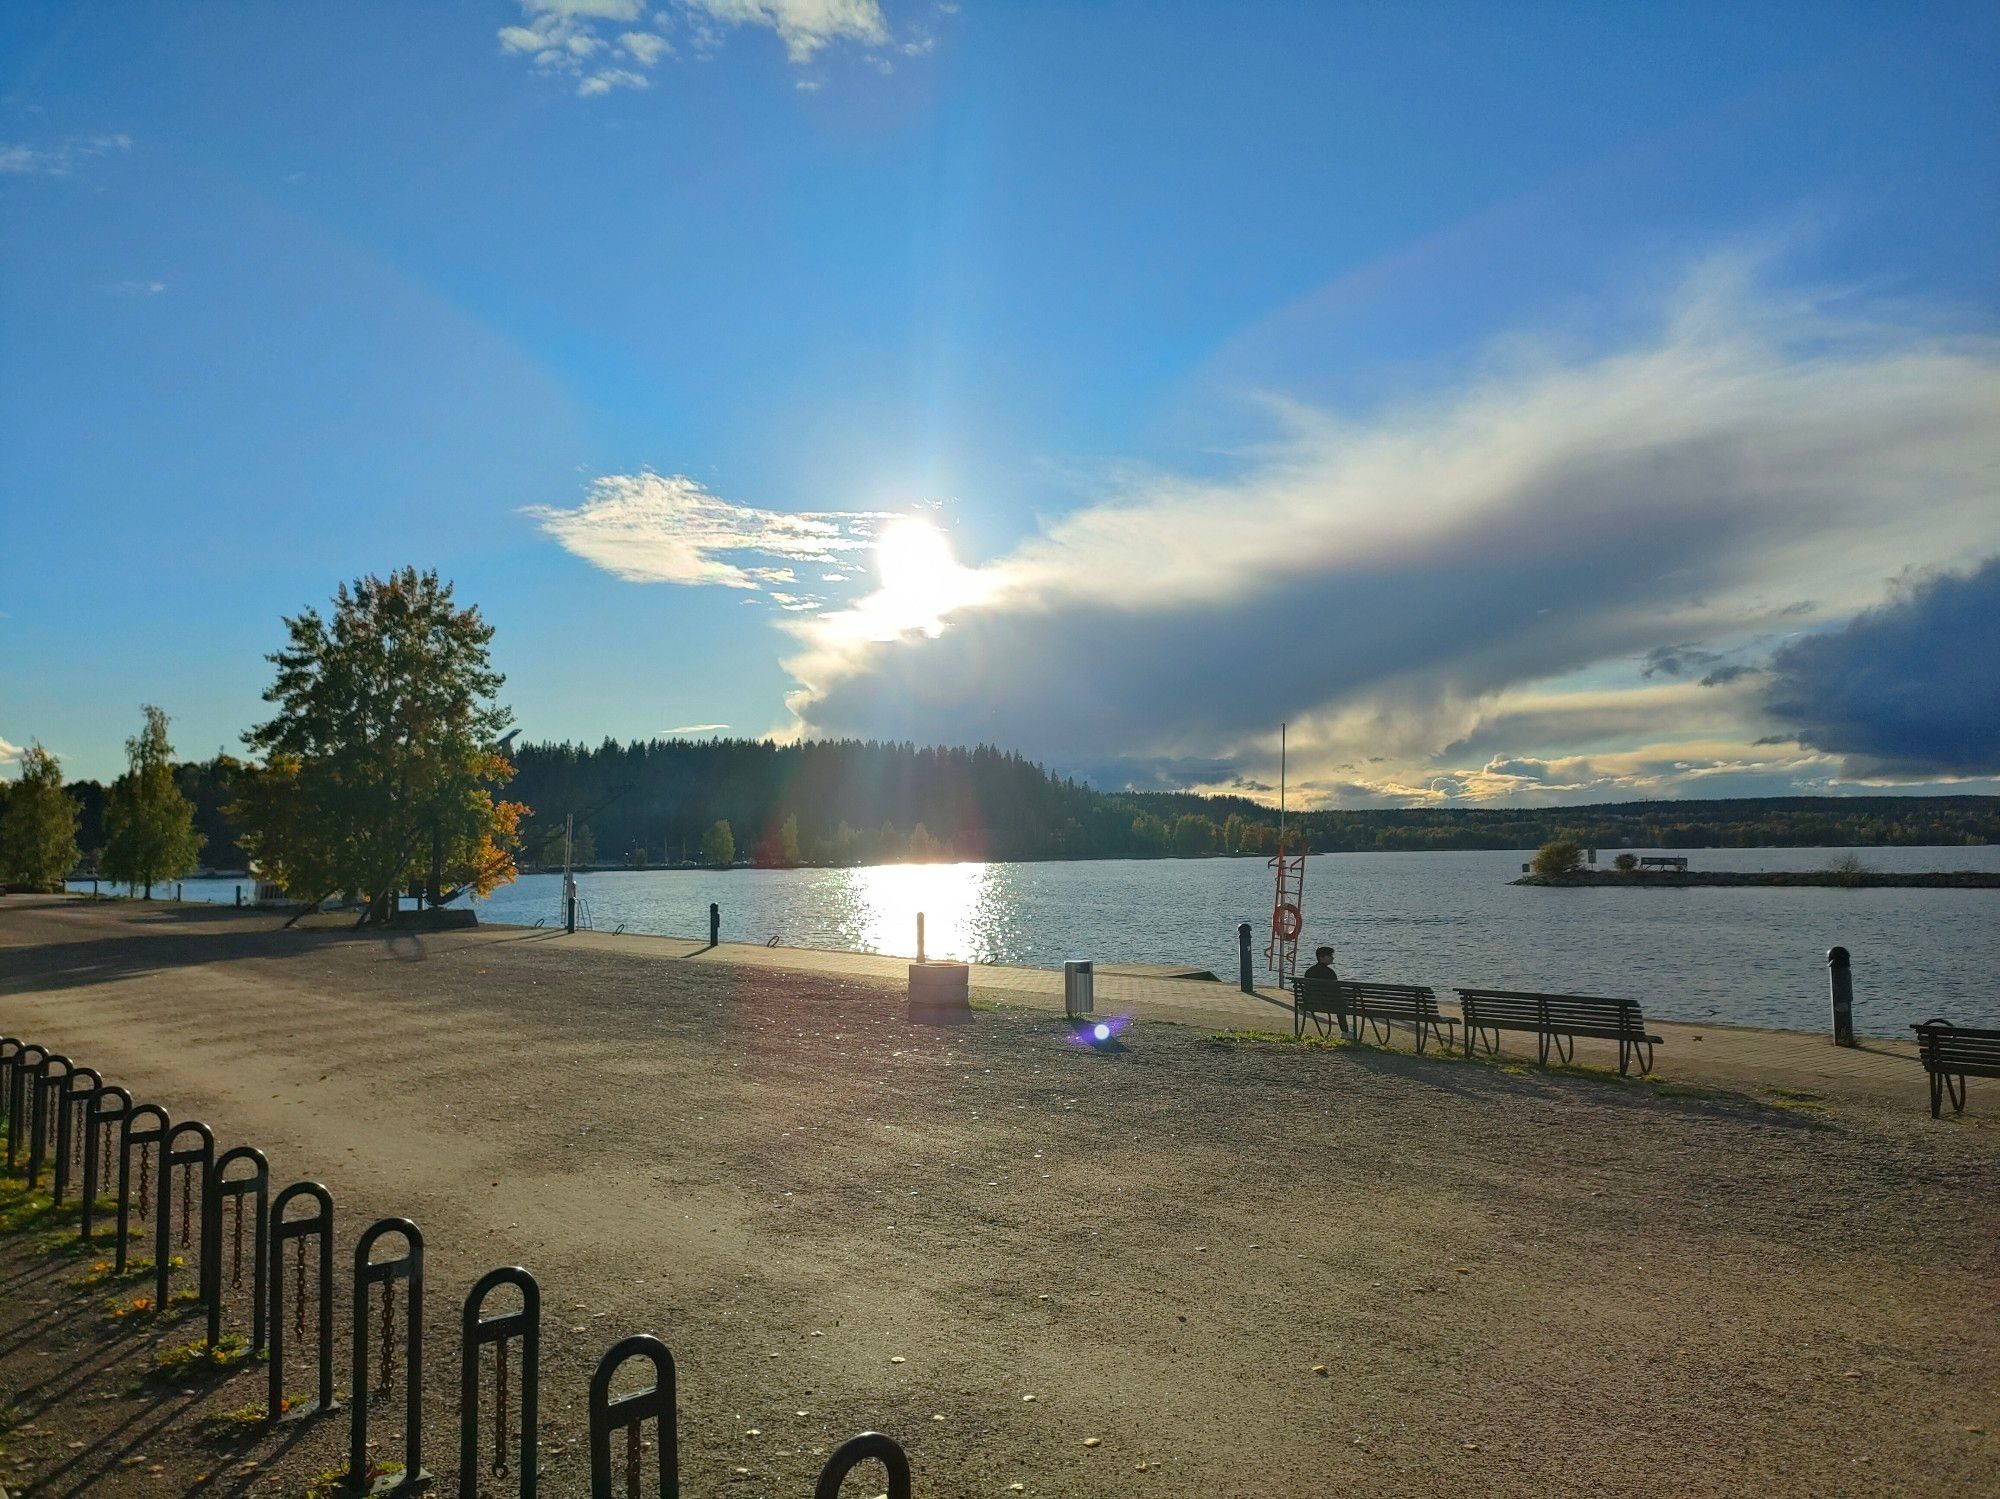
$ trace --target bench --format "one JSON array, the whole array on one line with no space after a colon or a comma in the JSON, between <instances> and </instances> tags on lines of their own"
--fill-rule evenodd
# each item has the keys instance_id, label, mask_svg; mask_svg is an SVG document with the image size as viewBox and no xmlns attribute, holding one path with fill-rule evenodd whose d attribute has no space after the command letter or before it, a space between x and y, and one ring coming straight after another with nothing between
<instances>
[{"instance_id":1,"label":"bench","mask_svg":"<svg viewBox=\"0 0 2000 1499\"><path fill-rule=\"evenodd\" d=\"M1647 1033L1638 1002L1624 999L1533 992L1458 988L1465 1032L1465 1055L1472 1055L1476 1038L1492 1054L1498 1051L1501 1031L1512 1030L1538 1035L1540 1062L1547 1064L1552 1044L1563 1064L1573 1061L1575 1037L1615 1040L1619 1047L1619 1075L1627 1075L1631 1062L1638 1059L1642 1076L1651 1073L1654 1047L1662 1038Z\"/></svg>"},{"instance_id":2,"label":"bench","mask_svg":"<svg viewBox=\"0 0 2000 1499\"><path fill-rule=\"evenodd\" d=\"M1940 1117L1942 1099L1948 1092L1956 1114L1964 1110L1967 1076L2000 1077L2000 1030L1959 1027L1938 1017L1912 1026L1917 1035L1921 1060L1928 1074L1932 1117Z\"/></svg>"},{"instance_id":3,"label":"bench","mask_svg":"<svg viewBox=\"0 0 2000 1499\"><path fill-rule=\"evenodd\" d=\"M1364 1026L1373 1027L1385 1042L1393 1024L1408 1025L1414 1032L1417 1052L1422 1053L1430 1036L1436 1034L1447 1047L1452 1044L1454 1023L1440 1013L1431 987L1346 980L1313 979L1302 976L1294 981L1294 1038L1300 1037L1309 1018L1323 1035L1330 1035L1332 1023L1337 1022L1342 1033L1360 1040Z\"/></svg>"}]
</instances>

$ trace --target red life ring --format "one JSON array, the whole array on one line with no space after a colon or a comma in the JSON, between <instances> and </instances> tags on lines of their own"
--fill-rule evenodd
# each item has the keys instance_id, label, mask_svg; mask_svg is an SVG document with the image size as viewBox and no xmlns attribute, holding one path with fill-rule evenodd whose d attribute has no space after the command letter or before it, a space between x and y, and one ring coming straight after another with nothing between
<instances>
[{"instance_id":1,"label":"red life ring","mask_svg":"<svg viewBox=\"0 0 2000 1499\"><path fill-rule=\"evenodd\" d=\"M1287 903L1277 906L1274 911L1273 922L1274 930L1282 940L1293 941L1297 939L1302 929L1302 916L1298 906Z\"/></svg>"}]
</instances>

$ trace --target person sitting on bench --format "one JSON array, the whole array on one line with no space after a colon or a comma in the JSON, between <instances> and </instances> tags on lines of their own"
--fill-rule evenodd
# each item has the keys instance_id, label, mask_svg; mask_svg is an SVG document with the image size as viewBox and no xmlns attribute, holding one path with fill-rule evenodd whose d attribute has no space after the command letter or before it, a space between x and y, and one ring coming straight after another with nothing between
<instances>
[{"instance_id":1,"label":"person sitting on bench","mask_svg":"<svg viewBox=\"0 0 2000 1499\"><path fill-rule=\"evenodd\" d=\"M1307 979L1332 981L1337 980L1337 974L1333 966L1334 950L1331 946L1321 946L1315 949L1315 961L1302 976Z\"/></svg>"}]
</instances>

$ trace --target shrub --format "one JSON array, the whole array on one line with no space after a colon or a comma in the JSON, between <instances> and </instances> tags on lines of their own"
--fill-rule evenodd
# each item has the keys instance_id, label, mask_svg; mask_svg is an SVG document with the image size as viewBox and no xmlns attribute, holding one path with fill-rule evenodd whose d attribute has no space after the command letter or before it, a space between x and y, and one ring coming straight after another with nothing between
<instances>
[{"instance_id":1,"label":"shrub","mask_svg":"<svg viewBox=\"0 0 2000 1499\"><path fill-rule=\"evenodd\" d=\"M1638 867L1638 858L1634 853L1624 852L1616 856L1614 862L1616 868L1622 872L1632 872Z\"/></svg>"},{"instance_id":2,"label":"shrub","mask_svg":"<svg viewBox=\"0 0 2000 1499\"><path fill-rule=\"evenodd\" d=\"M1583 860L1582 849L1573 839L1553 840L1542 847L1531 862L1535 875L1559 875L1577 872L1581 869Z\"/></svg>"}]
</instances>

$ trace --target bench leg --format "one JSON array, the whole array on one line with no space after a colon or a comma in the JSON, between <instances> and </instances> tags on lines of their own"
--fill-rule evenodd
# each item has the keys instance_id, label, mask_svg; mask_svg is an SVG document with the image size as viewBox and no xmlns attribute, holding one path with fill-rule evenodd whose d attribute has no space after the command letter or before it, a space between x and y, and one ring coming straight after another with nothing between
<instances>
[{"instance_id":1,"label":"bench leg","mask_svg":"<svg viewBox=\"0 0 2000 1499\"><path fill-rule=\"evenodd\" d=\"M1558 1034L1553 1038L1558 1057L1563 1065L1573 1064L1575 1039Z\"/></svg>"},{"instance_id":2,"label":"bench leg","mask_svg":"<svg viewBox=\"0 0 2000 1499\"><path fill-rule=\"evenodd\" d=\"M1631 1043L1626 1039L1621 1037L1619 1044L1619 1063L1618 1070L1621 1077L1628 1076L1631 1054Z\"/></svg>"},{"instance_id":3,"label":"bench leg","mask_svg":"<svg viewBox=\"0 0 2000 1499\"><path fill-rule=\"evenodd\" d=\"M1303 1007L1295 1002L1294 1009L1294 1040L1302 1039L1304 1024L1304 1012Z\"/></svg>"},{"instance_id":4,"label":"bench leg","mask_svg":"<svg viewBox=\"0 0 2000 1499\"><path fill-rule=\"evenodd\" d=\"M1942 1077L1937 1071L1931 1071L1928 1077L1930 1100L1930 1109L1934 1119L1939 1118L1941 1113L1942 1087Z\"/></svg>"},{"instance_id":5,"label":"bench leg","mask_svg":"<svg viewBox=\"0 0 2000 1499\"><path fill-rule=\"evenodd\" d=\"M1946 1075L1945 1084L1956 1114L1962 1113L1965 1105L1967 1079L1965 1074L1957 1074L1954 1081L1953 1075Z\"/></svg>"},{"instance_id":6,"label":"bench leg","mask_svg":"<svg viewBox=\"0 0 2000 1499\"><path fill-rule=\"evenodd\" d=\"M1548 1062L1549 1050L1551 1037L1549 1032L1543 1031L1538 1034L1538 1060L1540 1065L1546 1066Z\"/></svg>"}]
</instances>

